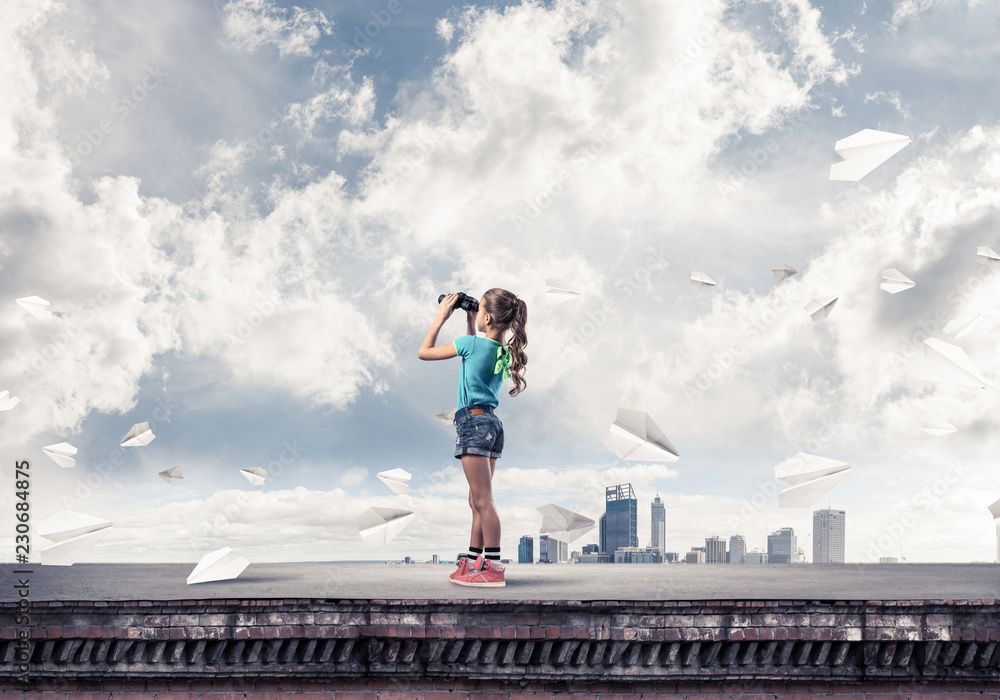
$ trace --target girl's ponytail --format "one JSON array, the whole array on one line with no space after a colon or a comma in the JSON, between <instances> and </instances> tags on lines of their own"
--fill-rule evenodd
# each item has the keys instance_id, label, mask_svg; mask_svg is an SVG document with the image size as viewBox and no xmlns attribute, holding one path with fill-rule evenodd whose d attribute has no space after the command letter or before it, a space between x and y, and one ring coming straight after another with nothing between
<instances>
[{"instance_id":1,"label":"girl's ponytail","mask_svg":"<svg viewBox=\"0 0 1000 700\"><path fill-rule=\"evenodd\" d=\"M527 346L526 324L527 320L527 309L525 300L516 299L514 316L510 326L512 337L509 343L509 349L511 356L510 375L515 387L509 392L509 396L515 396L526 388L526 381L522 375L526 368L527 356L523 349Z\"/></svg>"},{"instance_id":2,"label":"girl's ponytail","mask_svg":"<svg viewBox=\"0 0 1000 700\"><path fill-rule=\"evenodd\" d=\"M504 332L511 330L512 336L508 345L510 356L509 373L515 387L509 392L509 396L514 396L526 389L526 382L523 376L528 359L524 349L527 345L526 325L527 321L527 304L511 292L504 289L495 287L484 293L485 309L496 320L498 328Z\"/></svg>"}]
</instances>

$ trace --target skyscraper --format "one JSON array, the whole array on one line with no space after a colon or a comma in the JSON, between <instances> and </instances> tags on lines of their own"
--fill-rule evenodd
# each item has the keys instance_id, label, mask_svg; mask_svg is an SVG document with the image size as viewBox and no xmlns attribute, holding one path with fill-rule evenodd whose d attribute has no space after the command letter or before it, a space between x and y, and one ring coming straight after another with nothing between
<instances>
[{"instance_id":1,"label":"skyscraper","mask_svg":"<svg viewBox=\"0 0 1000 700\"><path fill-rule=\"evenodd\" d=\"M813 563L845 563L845 510L822 509L813 512L813 548L812 559Z\"/></svg>"},{"instance_id":2,"label":"skyscraper","mask_svg":"<svg viewBox=\"0 0 1000 700\"><path fill-rule=\"evenodd\" d=\"M603 553L607 551L606 524L606 512L599 517L599 552Z\"/></svg>"},{"instance_id":3,"label":"skyscraper","mask_svg":"<svg viewBox=\"0 0 1000 700\"><path fill-rule=\"evenodd\" d=\"M797 539L792 528L782 528L768 535L767 542L768 563L796 563L798 550L797 543Z\"/></svg>"},{"instance_id":4,"label":"skyscraper","mask_svg":"<svg viewBox=\"0 0 1000 700\"><path fill-rule=\"evenodd\" d=\"M652 530L651 537L651 547L658 550L662 553L665 549L665 507L657 494L651 505L651 526Z\"/></svg>"},{"instance_id":5,"label":"skyscraper","mask_svg":"<svg viewBox=\"0 0 1000 700\"><path fill-rule=\"evenodd\" d=\"M521 536L518 549L518 564L533 563L534 561L533 546L533 538L530 536Z\"/></svg>"},{"instance_id":6,"label":"skyscraper","mask_svg":"<svg viewBox=\"0 0 1000 700\"><path fill-rule=\"evenodd\" d=\"M726 554L726 541L717 536L713 536L705 539L706 563L726 563L727 559Z\"/></svg>"},{"instance_id":7,"label":"skyscraper","mask_svg":"<svg viewBox=\"0 0 1000 700\"><path fill-rule=\"evenodd\" d=\"M605 525L602 551L611 554L620 547L638 547L637 524L637 500L630 483L606 488L606 509L604 517Z\"/></svg>"},{"instance_id":8,"label":"skyscraper","mask_svg":"<svg viewBox=\"0 0 1000 700\"><path fill-rule=\"evenodd\" d=\"M544 534L539 536L539 563L557 563L568 560L568 543L559 541Z\"/></svg>"},{"instance_id":9,"label":"skyscraper","mask_svg":"<svg viewBox=\"0 0 1000 700\"><path fill-rule=\"evenodd\" d=\"M729 546L728 563L744 563L745 559L746 547L745 538L741 535L731 535L729 542Z\"/></svg>"}]
</instances>

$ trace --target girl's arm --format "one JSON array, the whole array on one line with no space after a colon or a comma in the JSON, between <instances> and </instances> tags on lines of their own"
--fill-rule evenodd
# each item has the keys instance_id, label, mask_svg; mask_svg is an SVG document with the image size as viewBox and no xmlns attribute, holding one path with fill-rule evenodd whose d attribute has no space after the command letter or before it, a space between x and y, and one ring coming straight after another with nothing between
<instances>
[{"instance_id":1,"label":"girl's arm","mask_svg":"<svg viewBox=\"0 0 1000 700\"><path fill-rule=\"evenodd\" d=\"M477 313L467 311L467 335L477 335L477 331L476 324Z\"/></svg>"},{"instance_id":2,"label":"girl's arm","mask_svg":"<svg viewBox=\"0 0 1000 700\"><path fill-rule=\"evenodd\" d=\"M424 360L436 360L447 359L458 355L452 343L440 346L434 346L440 329L453 312L457 294L452 293L446 296L439 306L438 312L418 351L418 358Z\"/></svg>"}]
</instances>

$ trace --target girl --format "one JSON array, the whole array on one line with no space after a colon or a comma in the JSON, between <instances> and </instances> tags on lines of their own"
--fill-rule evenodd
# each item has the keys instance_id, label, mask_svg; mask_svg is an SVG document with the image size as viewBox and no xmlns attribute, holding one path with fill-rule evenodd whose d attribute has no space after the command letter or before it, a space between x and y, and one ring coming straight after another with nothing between
<instances>
[{"instance_id":1,"label":"girl","mask_svg":"<svg viewBox=\"0 0 1000 700\"><path fill-rule=\"evenodd\" d=\"M513 397L525 389L526 383L522 376L526 366L526 303L507 290L493 287L480 298L478 312L467 311L467 334L446 345L434 346L440 328L453 312L457 294L448 294L440 303L437 316L417 353L421 360L439 360L462 356L454 424L457 430L455 457L461 460L470 487L469 502L472 512L472 529L469 555L460 555L458 569L449 576L453 582L464 586L505 587L503 566L499 563L501 531L499 518L493 501L491 482L497 458L501 457L504 441L503 425L492 410L499 405L498 393L503 380L511 378L516 386L508 393ZM509 345L503 345L506 330L513 331ZM475 335L477 330L486 333L486 338Z\"/></svg>"}]
</instances>

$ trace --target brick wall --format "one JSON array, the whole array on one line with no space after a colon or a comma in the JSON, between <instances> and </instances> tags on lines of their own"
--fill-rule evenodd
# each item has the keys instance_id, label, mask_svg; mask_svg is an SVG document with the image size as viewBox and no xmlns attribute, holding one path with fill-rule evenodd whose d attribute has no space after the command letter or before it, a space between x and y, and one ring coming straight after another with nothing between
<instances>
[{"instance_id":1,"label":"brick wall","mask_svg":"<svg viewBox=\"0 0 1000 700\"><path fill-rule=\"evenodd\" d=\"M286 599L280 600L90 601L36 602L31 608L29 666L34 691L46 684L99 681L109 685L85 689L105 697L140 679L160 686L124 689L169 695L177 689L190 693L276 691L272 688L231 684L322 681L309 691L329 693L367 692L370 700L402 700L440 692L500 694L493 700L514 700L518 693L553 693L551 682L567 684L562 691L584 695L649 694L662 687L684 695L866 694L890 692L902 700L908 694L995 693L1000 676L1000 602L993 600L887 601L641 601L341 600ZM0 606L0 679L16 677L17 628L5 621L13 618L13 602ZM53 687L56 692L75 693L85 686ZM447 687L453 682L480 683L475 687ZM609 690L611 682L626 684Z\"/></svg>"},{"instance_id":2,"label":"brick wall","mask_svg":"<svg viewBox=\"0 0 1000 700\"><path fill-rule=\"evenodd\" d=\"M979 700L997 700L1000 696L1000 682L932 682L886 681L853 683L782 681L645 681L627 682L605 681L581 682L567 681L518 683L509 681L460 679L410 680L371 679L310 681L288 680L205 679L189 681L47 681L28 691L16 690L11 682L0 682L0 700L29 700L40 695L53 700L113 700L118 697L133 700L312 700L532 700L608 700L672 695L690 700L796 700L808 698L877 697L881 700L960 700L964 698Z\"/></svg>"}]
</instances>

